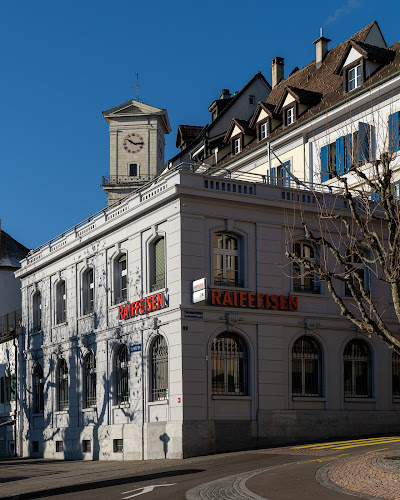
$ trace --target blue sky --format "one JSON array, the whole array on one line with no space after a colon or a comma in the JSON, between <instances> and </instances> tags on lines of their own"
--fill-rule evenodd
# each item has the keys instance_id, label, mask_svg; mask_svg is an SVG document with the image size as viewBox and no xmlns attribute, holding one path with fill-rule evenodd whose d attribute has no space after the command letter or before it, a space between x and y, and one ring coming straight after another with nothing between
<instances>
[{"instance_id":1,"label":"blue sky","mask_svg":"<svg viewBox=\"0 0 400 500\"><path fill-rule=\"evenodd\" d=\"M251 2L207 0L200 2L154 0L147 3L130 0L63 2L43 0L39 2L3 0L0 4L0 31L1 61L0 98L2 114L0 139L1 155L1 180L0 215L2 228L30 249L38 246L106 206L106 197L100 185L102 176L109 172L109 146L108 127L101 112L136 96L136 90L131 88L137 71L144 86L140 92L149 105L167 108L173 132L167 137L166 159L175 155L176 128L179 123L201 125L209 122L208 105L219 96L222 88L238 91L258 70L271 82L271 59L276 56L285 57L285 75L296 66L302 67L315 58L314 42L321 26L332 47L376 19L389 45L400 39L398 24L400 9L398 2L361 0L292 2L270 2L258 0Z\"/></svg>"}]
</instances>

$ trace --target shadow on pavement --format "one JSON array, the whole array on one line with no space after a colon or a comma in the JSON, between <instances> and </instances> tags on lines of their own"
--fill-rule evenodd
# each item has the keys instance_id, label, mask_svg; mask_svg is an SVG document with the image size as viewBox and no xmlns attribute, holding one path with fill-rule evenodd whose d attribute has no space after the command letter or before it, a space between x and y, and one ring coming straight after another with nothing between
<instances>
[{"instance_id":1,"label":"shadow on pavement","mask_svg":"<svg viewBox=\"0 0 400 500\"><path fill-rule=\"evenodd\" d=\"M131 484L148 481L177 476L186 475L204 472L204 469L186 469L184 470L176 470L157 473L106 480L55 488L20 494L15 494L11 496L1 497L3 499L9 499L28 500L64 494L87 491L101 488L105 488L127 484Z\"/></svg>"}]
</instances>

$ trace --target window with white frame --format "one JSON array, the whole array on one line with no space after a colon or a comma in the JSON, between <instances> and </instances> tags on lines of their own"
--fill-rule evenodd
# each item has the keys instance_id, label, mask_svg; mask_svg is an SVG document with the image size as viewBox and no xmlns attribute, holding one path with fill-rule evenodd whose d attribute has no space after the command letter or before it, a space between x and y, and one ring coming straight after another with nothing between
<instances>
[{"instance_id":1,"label":"window with white frame","mask_svg":"<svg viewBox=\"0 0 400 500\"><path fill-rule=\"evenodd\" d=\"M232 149L232 151L234 155L239 153L241 150L241 142L240 138L237 138L233 140Z\"/></svg>"},{"instance_id":2,"label":"window with white frame","mask_svg":"<svg viewBox=\"0 0 400 500\"><path fill-rule=\"evenodd\" d=\"M267 137L268 133L268 124L269 123L265 122L261 124L259 128L259 134L260 140L261 140Z\"/></svg>"},{"instance_id":3,"label":"window with white frame","mask_svg":"<svg viewBox=\"0 0 400 500\"><path fill-rule=\"evenodd\" d=\"M285 124L288 125L292 124L295 120L294 106L285 110Z\"/></svg>"},{"instance_id":4,"label":"window with white frame","mask_svg":"<svg viewBox=\"0 0 400 500\"><path fill-rule=\"evenodd\" d=\"M367 343L361 339L352 339L346 346L343 353L344 371L344 395L349 398L362 397L372 397L372 371L371 352Z\"/></svg>"},{"instance_id":5,"label":"window with white frame","mask_svg":"<svg viewBox=\"0 0 400 500\"><path fill-rule=\"evenodd\" d=\"M40 364L37 364L34 369L33 376L33 387L34 403L35 413L43 413L44 409L44 389L43 370Z\"/></svg>"},{"instance_id":6,"label":"window with white frame","mask_svg":"<svg viewBox=\"0 0 400 500\"><path fill-rule=\"evenodd\" d=\"M317 272L312 268L312 264L316 262L316 253L313 247L309 243L301 242L296 242L294 245L294 254L299 259L298 261L294 260L292 264L292 273L293 291L307 293L320 294L320 283Z\"/></svg>"},{"instance_id":7,"label":"window with white frame","mask_svg":"<svg viewBox=\"0 0 400 500\"><path fill-rule=\"evenodd\" d=\"M116 258L114 264L114 295L116 304L123 302L127 300L127 254L123 253Z\"/></svg>"},{"instance_id":8,"label":"window with white frame","mask_svg":"<svg viewBox=\"0 0 400 500\"><path fill-rule=\"evenodd\" d=\"M163 336L159 335L153 340L150 350L151 362L151 401L160 401L168 399L168 348L166 340Z\"/></svg>"},{"instance_id":9,"label":"window with white frame","mask_svg":"<svg viewBox=\"0 0 400 500\"><path fill-rule=\"evenodd\" d=\"M84 363L85 392L85 408L96 407L97 402L96 391L96 359L94 353L90 352L85 356Z\"/></svg>"},{"instance_id":10,"label":"window with white frame","mask_svg":"<svg viewBox=\"0 0 400 500\"><path fill-rule=\"evenodd\" d=\"M68 368L67 363L65 359L61 359L58 364L57 377L58 406L58 411L67 410L69 406L69 381Z\"/></svg>"},{"instance_id":11,"label":"window with white frame","mask_svg":"<svg viewBox=\"0 0 400 500\"><path fill-rule=\"evenodd\" d=\"M89 268L83 273L82 278L83 309L83 314L89 314L94 311L94 272L93 268Z\"/></svg>"},{"instance_id":12,"label":"window with white frame","mask_svg":"<svg viewBox=\"0 0 400 500\"><path fill-rule=\"evenodd\" d=\"M67 304L66 295L66 284L65 280L62 280L57 283L56 288L56 323L58 324L66 322L67 316L67 312L66 308Z\"/></svg>"},{"instance_id":13,"label":"window with white frame","mask_svg":"<svg viewBox=\"0 0 400 500\"><path fill-rule=\"evenodd\" d=\"M292 350L292 392L293 396L315 397L322 396L322 385L321 380L322 376L321 363L321 350L318 342L310 336L301 336L294 344Z\"/></svg>"},{"instance_id":14,"label":"window with white frame","mask_svg":"<svg viewBox=\"0 0 400 500\"><path fill-rule=\"evenodd\" d=\"M366 273L365 265L363 259L364 254L363 250L356 247L348 247L345 251L345 255L346 263L350 265L353 270L350 276L346 276L351 282L355 291L360 293L361 289L365 290L367 289ZM348 282L345 282L345 297L352 297L352 293Z\"/></svg>"},{"instance_id":15,"label":"window with white frame","mask_svg":"<svg viewBox=\"0 0 400 500\"><path fill-rule=\"evenodd\" d=\"M246 344L242 338L236 334L226 332L219 335L213 340L211 348L211 363L212 393L222 395L237 395L235 396L247 395L248 389L248 356Z\"/></svg>"},{"instance_id":16,"label":"window with white frame","mask_svg":"<svg viewBox=\"0 0 400 500\"><path fill-rule=\"evenodd\" d=\"M129 387L128 383L129 379L128 370L128 350L126 345L121 345L118 350L116 354L115 361L115 404L117 405L129 402Z\"/></svg>"},{"instance_id":17,"label":"window with white frame","mask_svg":"<svg viewBox=\"0 0 400 500\"><path fill-rule=\"evenodd\" d=\"M350 69L347 70L347 91L349 91L353 90L361 85L361 64L359 64L354 67Z\"/></svg>"},{"instance_id":18,"label":"window with white frame","mask_svg":"<svg viewBox=\"0 0 400 500\"><path fill-rule=\"evenodd\" d=\"M240 275L240 238L237 237L229 233L219 232L213 234L213 273L214 285L243 287L243 282Z\"/></svg>"},{"instance_id":19,"label":"window with white frame","mask_svg":"<svg viewBox=\"0 0 400 500\"><path fill-rule=\"evenodd\" d=\"M152 292L158 290L165 288L166 284L166 271L165 248L165 237L158 237L151 243L150 248L150 278L151 282L150 286Z\"/></svg>"},{"instance_id":20,"label":"window with white frame","mask_svg":"<svg viewBox=\"0 0 400 500\"><path fill-rule=\"evenodd\" d=\"M33 330L34 332L41 331L42 327L41 322L42 324L42 320L41 307L42 309L41 300L41 295L39 291L37 291L33 296Z\"/></svg>"}]
</instances>

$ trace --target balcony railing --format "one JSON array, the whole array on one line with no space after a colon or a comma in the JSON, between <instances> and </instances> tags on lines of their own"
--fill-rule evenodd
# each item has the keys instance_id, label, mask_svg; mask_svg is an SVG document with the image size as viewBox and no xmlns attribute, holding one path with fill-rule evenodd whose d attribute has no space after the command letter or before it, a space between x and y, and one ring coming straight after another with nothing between
<instances>
[{"instance_id":1,"label":"balcony railing","mask_svg":"<svg viewBox=\"0 0 400 500\"><path fill-rule=\"evenodd\" d=\"M146 182L150 181L151 177L148 175L141 175L137 176L102 176L102 186L110 186L110 187L123 185L132 186L138 186Z\"/></svg>"},{"instance_id":2,"label":"balcony railing","mask_svg":"<svg viewBox=\"0 0 400 500\"><path fill-rule=\"evenodd\" d=\"M22 319L22 309L18 309L4 315L0 317L0 342L5 341L12 337L12 333L16 331L17 327L19 327L21 323Z\"/></svg>"}]
</instances>

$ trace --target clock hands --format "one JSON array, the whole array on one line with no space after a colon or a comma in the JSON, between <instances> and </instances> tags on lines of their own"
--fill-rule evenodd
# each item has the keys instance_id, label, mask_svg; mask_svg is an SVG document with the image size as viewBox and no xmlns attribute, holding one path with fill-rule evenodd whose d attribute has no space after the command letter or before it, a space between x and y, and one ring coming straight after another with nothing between
<instances>
[{"instance_id":1,"label":"clock hands","mask_svg":"<svg viewBox=\"0 0 400 500\"><path fill-rule=\"evenodd\" d=\"M134 142L129 139L127 139L127 141L134 145L144 145L144 142L143 141L139 142Z\"/></svg>"}]
</instances>

